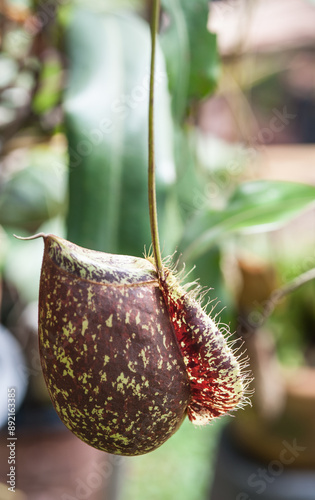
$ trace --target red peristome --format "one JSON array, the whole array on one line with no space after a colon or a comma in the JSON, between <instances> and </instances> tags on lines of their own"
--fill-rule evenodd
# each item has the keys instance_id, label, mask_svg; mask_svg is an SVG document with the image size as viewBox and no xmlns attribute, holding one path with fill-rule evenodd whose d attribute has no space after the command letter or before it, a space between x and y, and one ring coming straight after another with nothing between
<instances>
[{"instance_id":1,"label":"red peristome","mask_svg":"<svg viewBox=\"0 0 315 500\"><path fill-rule=\"evenodd\" d=\"M200 304L181 288L175 277L169 270L165 269L165 279L160 282L162 291L177 340L183 356L191 388L191 399L188 408L189 419L196 424L203 424L232 410L241 402L244 393L243 380L239 364L218 328L212 320L203 310Z\"/></svg>"}]
</instances>

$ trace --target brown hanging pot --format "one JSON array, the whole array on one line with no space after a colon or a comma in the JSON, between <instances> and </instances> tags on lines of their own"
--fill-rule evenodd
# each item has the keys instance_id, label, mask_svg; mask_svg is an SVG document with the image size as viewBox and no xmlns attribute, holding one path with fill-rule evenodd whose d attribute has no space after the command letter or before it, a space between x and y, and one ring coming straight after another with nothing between
<instances>
[{"instance_id":1,"label":"brown hanging pot","mask_svg":"<svg viewBox=\"0 0 315 500\"><path fill-rule=\"evenodd\" d=\"M96 448L111 453L126 455L138 455L150 452L162 444L179 428L186 414L194 424L204 424L240 406L244 398L245 375L214 321L206 314L192 292L187 292L179 283L174 273L165 266L163 280L159 277L152 259L108 254L85 249L54 235L39 234L34 237L44 237L45 246L40 283L39 306L39 346L43 372L50 396L58 414L67 427L82 440Z\"/></svg>"}]
</instances>

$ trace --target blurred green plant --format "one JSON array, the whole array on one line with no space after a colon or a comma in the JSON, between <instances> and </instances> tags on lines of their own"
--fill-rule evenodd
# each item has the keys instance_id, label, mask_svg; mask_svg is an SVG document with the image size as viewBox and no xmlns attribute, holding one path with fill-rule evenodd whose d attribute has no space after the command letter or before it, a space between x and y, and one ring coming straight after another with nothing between
<instances>
[{"instance_id":1,"label":"blurred green plant","mask_svg":"<svg viewBox=\"0 0 315 500\"><path fill-rule=\"evenodd\" d=\"M315 187L299 183L280 181L257 180L257 181L243 182L237 187L221 209L206 208L189 221L180 247L187 259L192 260L205 253L222 238L236 232L265 231L277 229L295 216L308 205L315 202Z\"/></svg>"},{"instance_id":2,"label":"blurred green plant","mask_svg":"<svg viewBox=\"0 0 315 500\"><path fill-rule=\"evenodd\" d=\"M162 0L162 4L169 16L168 24L161 34L161 43L166 59L170 92L172 96L172 106L175 122L180 124L189 112L190 107L209 95L215 90L219 74L219 61L216 43L216 35L207 30L207 21L209 13L209 2L205 0L197 0L193 2L189 0Z\"/></svg>"},{"instance_id":3,"label":"blurred green plant","mask_svg":"<svg viewBox=\"0 0 315 500\"><path fill-rule=\"evenodd\" d=\"M11 173L9 177L0 184L0 224L4 227L25 231L32 233L36 232L41 225L48 220L66 213L66 185L65 180L66 168L64 164L65 160L59 152L55 152L51 147L43 146L37 146L24 155L25 165L22 169ZM56 164L58 164L58 170L56 170Z\"/></svg>"}]
</instances>

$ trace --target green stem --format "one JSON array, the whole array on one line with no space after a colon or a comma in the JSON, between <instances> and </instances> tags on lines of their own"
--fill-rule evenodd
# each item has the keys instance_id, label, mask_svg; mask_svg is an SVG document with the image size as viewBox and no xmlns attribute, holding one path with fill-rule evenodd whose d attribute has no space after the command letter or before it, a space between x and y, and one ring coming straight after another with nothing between
<instances>
[{"instance_id":1,"label":"green stem","mask_svg":"<svg viewBox=\"0 0 315 500\"><path fill-rule=\"evenodd\" d=\"M155 65L156 41L156 34L158 30L160 7L160 0L153 0L153 8L151 28L151 57L150 80L149 111L149 136L148 140L149 146L148 184L149 206L150 221L152 244L156 267L160 278L163 278L163 267L160 248L159 239L157 214L156 197L155 174L155 159L154 136L154 87Z\"/></svg>"}]
</instances>

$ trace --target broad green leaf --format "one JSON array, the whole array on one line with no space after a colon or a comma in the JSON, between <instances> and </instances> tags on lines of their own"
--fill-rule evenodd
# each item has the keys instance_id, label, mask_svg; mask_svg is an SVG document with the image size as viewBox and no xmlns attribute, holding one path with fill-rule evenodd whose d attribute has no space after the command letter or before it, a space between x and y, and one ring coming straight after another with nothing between
<instances>
[{"instance_id":1,"label":"broad green leaf","mask_svg":"<svg viewBox=\"0 0 315 500\"><path fill-rule=\"evenodd\" d=\"M149 223L147 194L148 138L148 89L150 54L150 30L146 23L133 15L105 14L96 14L86 10L75 11L71 23L66 30L67 52L70 62L69 81L64 103L66 114L66 132L68 137L70 162L69 191L68 238L82 246L115 253L142 254L144 245L149 246L151 241ZM162 52L158 49L157 56L155 113L156 125L157 197L161 224L164 228L163 220L167 215L164 209L166 197L175 179L175 171L172 147L172 126L166 72ZM161 233L161 241L167 240Z\"/></svg>"},{"instance_id":2,"label":"broad green leaf","mask_svg":"<svg viewBox=\"0 0 315 500\"><path fill-rule=\"evenodd\" d=\"M237 187L235 191L229 199L224 209L220 210L209 209L195 216L187 225L184 237L179 248L183 251L186 259L194 259L208 251L211 246L216 243L223 237L235 232L254 231L266 231L275 229L294 217L311 203L315 201L315 186L290 182L261 180L246 182Z\"/></svg>"},{"instance_id":3,"label":"broad green leaf","mask_svg":"<svg viewBox=\"0 0 315 500\"><path fill-rule=\"evenodd\" d=\"M175 117L179 120L182 118L189 101L193 99L202 99L211 93L214 89L218 78L219 68L216 40L216 36L208 31L207 24L209 9L209 0L162 0L162 5L169 14L170 18L170 24L160 36L162 45L166 58L170 87L173 98L173 109Z\"/></svg>"}]
</instances>

